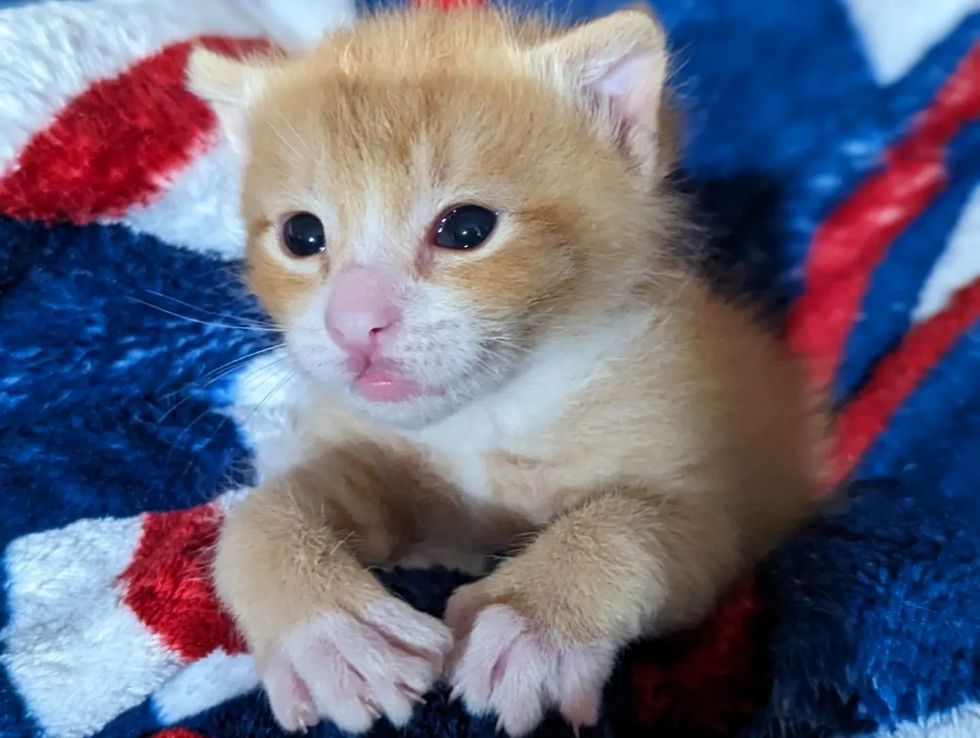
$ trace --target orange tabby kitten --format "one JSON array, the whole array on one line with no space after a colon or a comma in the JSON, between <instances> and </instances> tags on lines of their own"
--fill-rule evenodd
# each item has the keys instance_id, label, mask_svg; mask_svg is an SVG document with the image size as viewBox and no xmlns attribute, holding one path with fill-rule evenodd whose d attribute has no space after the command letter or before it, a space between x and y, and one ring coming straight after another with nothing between
<instances>
[{"instance_id":1,"label":"orange tabby kitten","mask_svg":"<svg viewBox=\"0 0 980 738\"><path fill-rule=\"evenodd\" d=\"M597 721L601 691L620 649L632 639L689 625L704 617L732 580L805 515L816 488L818 435L797 367L747 313L714 297L668 254L678 210L666 184L674 146L662 98L668 64L663 30L648 13L628 10L564 31L530 23L490 10L409 11L378 16L327 37L316 50L300 58L233 61L199 49L191 59L190 85L214 106L229 137L246 159L243 201L251 285L286 334L289 351L309 388L303 424L312 439L301 464L257 489L231 512L218 547L214 573L219 593L249 642L278 722L297 730L326 718L351 731L364 731L382 714L399 726L441 674L471 712L494 712L511 736L527 733L554 707L575 727ZM387 593L364 567L389 563L418 550L513 551L489 576L454 593L442 623Z\"/></svg>"}]
</instances>

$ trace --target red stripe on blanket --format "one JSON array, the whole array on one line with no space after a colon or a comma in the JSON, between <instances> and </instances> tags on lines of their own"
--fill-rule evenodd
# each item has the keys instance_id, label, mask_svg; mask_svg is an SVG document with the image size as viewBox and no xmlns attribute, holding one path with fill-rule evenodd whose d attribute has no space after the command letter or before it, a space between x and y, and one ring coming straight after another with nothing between
<instances>
[{"instance_id":1,"label":"red stripe on blanket","mask_svg":"<svg viewBox=\"0 0 980 738\"><path fill-rule=\"evenodd\" d=\"M442 10L450 10L458 8L479 6L483 4L482 0L412 0L412 5L423 7L430 4Z\"/></svg>"},{"instance_id":2,"label":"red stripe on blanket","mask_svg":"<svg viewBox=\"0 0 980 738\"><path fill-rule=\"evenodd\" d=\"M824 221L815 234L806 263L803 294L790 312L787 333L789 345L807 361L811 376L817 387L827 387L833 376L856 318L873 271L897 236L921 213L945 186L946 174L944 159L946 147L963 125L980 117L980 45L975 45L941 89L931 105L915 122L911 134L886 153L886 168L866 181Z\"/></svg>"},{"instance_id":3,"label":"red stripe on blanket","mask_svg":"<svg viewBox=\"0 0 980 738\"><path fill-rule=\"evenodd\" d=\"M0 213L17 218L83 224L105 216L118 216L135 203L145 203L164 189L166 178L188 163L212 141L215 119L210 109L184 87L184 75L191 42L172 45L145 59L115 78L98 81L64 108L47 129L36 133L24 148L13 170L0 181ZM263 41L209 38L199 40L210 48L231 54L268 47Z\"/></svg>"},{"instance_id":4,"label":"red stripe on blanket","mask_svg":"<svg viewBox=\"0 0 980 738\"><path fill-rule=\"evenodd\" d=\"M149 738L206 738L203 734L183 728L170 728L152 734Z\"/></svg>"},{"instance_id":5,"label":"red stripe on blanket","mask_svg":"<svg viewBox=\"0 0 980 738\"><path fill-rule=\"evenodd\" d=\"M147 514L144 519L142 537L132 562L119 578L125 585L124 602L150 630L159 636L167 646L189 661L202 658L219 647L229 653L238 653L246 650L231 619L219 606L214 592L211 575L211 562L223 515L215 505L203 505L183 511Z\"/></svg>"},{"instance_id":6,"label":"red stripe on blanket","mask_svg":"<svg viewBox=\"0 0 980 738\"><path fill-rule=\"evenodd\" d=\"M767 645L760 624L760 607L755 580L750 578L722 601L713 617L694 632L656 641L641 648L641 658L631 667L637 719L652 728L675 729L680 726L693 735L728 735L747 724L763 703L769 692L769 673L766 658Z\"/></svg>"},{"instance_id":7,"label":"red stripe on blanket","mask_svg":"<svg viewBox=\"0 0 980 738\"><path fill-rule=\"evenodd\" d=\"M959 338L980 319L980 279L955 294L948 307L908 333L899 348L882 360L874 370L867 385L838 418L834 452L832 456L832 482L836 484L844 480L855 467L874 441L887 427L892 416L917 387L927 374L953 346Z\"/></svg>"}]
</instances>

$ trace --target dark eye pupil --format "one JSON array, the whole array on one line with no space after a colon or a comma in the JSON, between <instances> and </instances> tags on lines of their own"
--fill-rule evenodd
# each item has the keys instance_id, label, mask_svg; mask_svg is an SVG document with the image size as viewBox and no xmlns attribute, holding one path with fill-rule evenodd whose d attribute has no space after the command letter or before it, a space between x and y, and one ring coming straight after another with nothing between
<instances>
[{"instance_id":1,"label":"dark eye pupil","mask_svg":"<svg viewBox=\"0 0 980 738\"><path fill-rule=\"evenodd\" d=\"M297 256L311 256L323 250L325 246L325 236L322 223L314 214L303 212L291 216L286 221L283 228L283 239L286 246L291 253Z\"/></svg>"},{"instance_id":2,"label":"dark eye pupil","mask_svg":"<svg viewBox=\"0 0 980 738\"><path fill-rule=\"evenodd\" d=\"M489 237L497 221L497 217L495 213L485 208L474 205L465 205L450 210L438 223L435 236L435 241L437 245L447 248L460 249L467 249L479 246Z\"/></svg>"}]
</instances>

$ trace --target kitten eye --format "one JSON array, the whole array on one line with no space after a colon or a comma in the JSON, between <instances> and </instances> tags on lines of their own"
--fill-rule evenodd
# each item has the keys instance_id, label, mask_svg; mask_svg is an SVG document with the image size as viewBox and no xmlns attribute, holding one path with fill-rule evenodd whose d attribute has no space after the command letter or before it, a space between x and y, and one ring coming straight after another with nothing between
<instances>
[{"instance_id":1,"label":"kitten eye","mask_svg":"<svg viewBox=\"0 0 980 738\"><path fill-rule=\"evenodd\" d=\"M471 249L479 246L491 235L497 220L497 214L492 211L477 205L462 205L449 210L439 221L436 226L434 237L435 244L441 247L455 249Z\"/></svg>"},{"instance_id":2,"label":"kitten eye","mask_svg":"<svg viewBox=\"0 0 980 738\"><path fill-rule=\"evenodd\" d=\"M314 215L308 212L300 212L292 215L285 220L282 227L282 236L284 244L290 253L298 257L306 257L314 255L322 251L325 247L325 235L322 222Z\"/></svg>"}]
</instances>

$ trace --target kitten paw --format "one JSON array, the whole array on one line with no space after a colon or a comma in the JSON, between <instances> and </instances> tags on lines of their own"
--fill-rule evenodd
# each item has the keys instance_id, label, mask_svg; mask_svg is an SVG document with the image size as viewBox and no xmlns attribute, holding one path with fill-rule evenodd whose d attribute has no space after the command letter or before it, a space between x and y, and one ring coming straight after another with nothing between
<instances>
[{"instance_id":1,"label":"kitten paw","mask_svg":"<svg viewBox=\"0 0 980 738\"><path fill-rule=\"evenodd\" d=\"M365 731L382 715L398 728L410 720L415 706L442 672L444 661L452 645L451 633L440 621L416 610L400 600L392 598L373 603L357 617L342 611L328 612L290 631L266 660L262 677L275 719L286 729L304 731L324 718L353 734Z\"/></svg>"},{"instance_id":2,"label":"kitten paw","mask_svg":"<svg viewBox=\"0 0 980 738\"><path fill-rule=\"evenodd\" d=\"M537 726L550 709L557 708L577 733L580 727L594 725L598 720L603 688L613 669L618 649L611 643L578 644L565 642L555 634L536 628L523 616L507 604L492 604L474 609L464 588L450 600L445 617L457 636L457 646L452 657L451 676L454 698L461 698L469 711L475 714L495 713L498 717L498 729L503 728L513 738L527 734Z\"/></svg>"}]
</instances>

